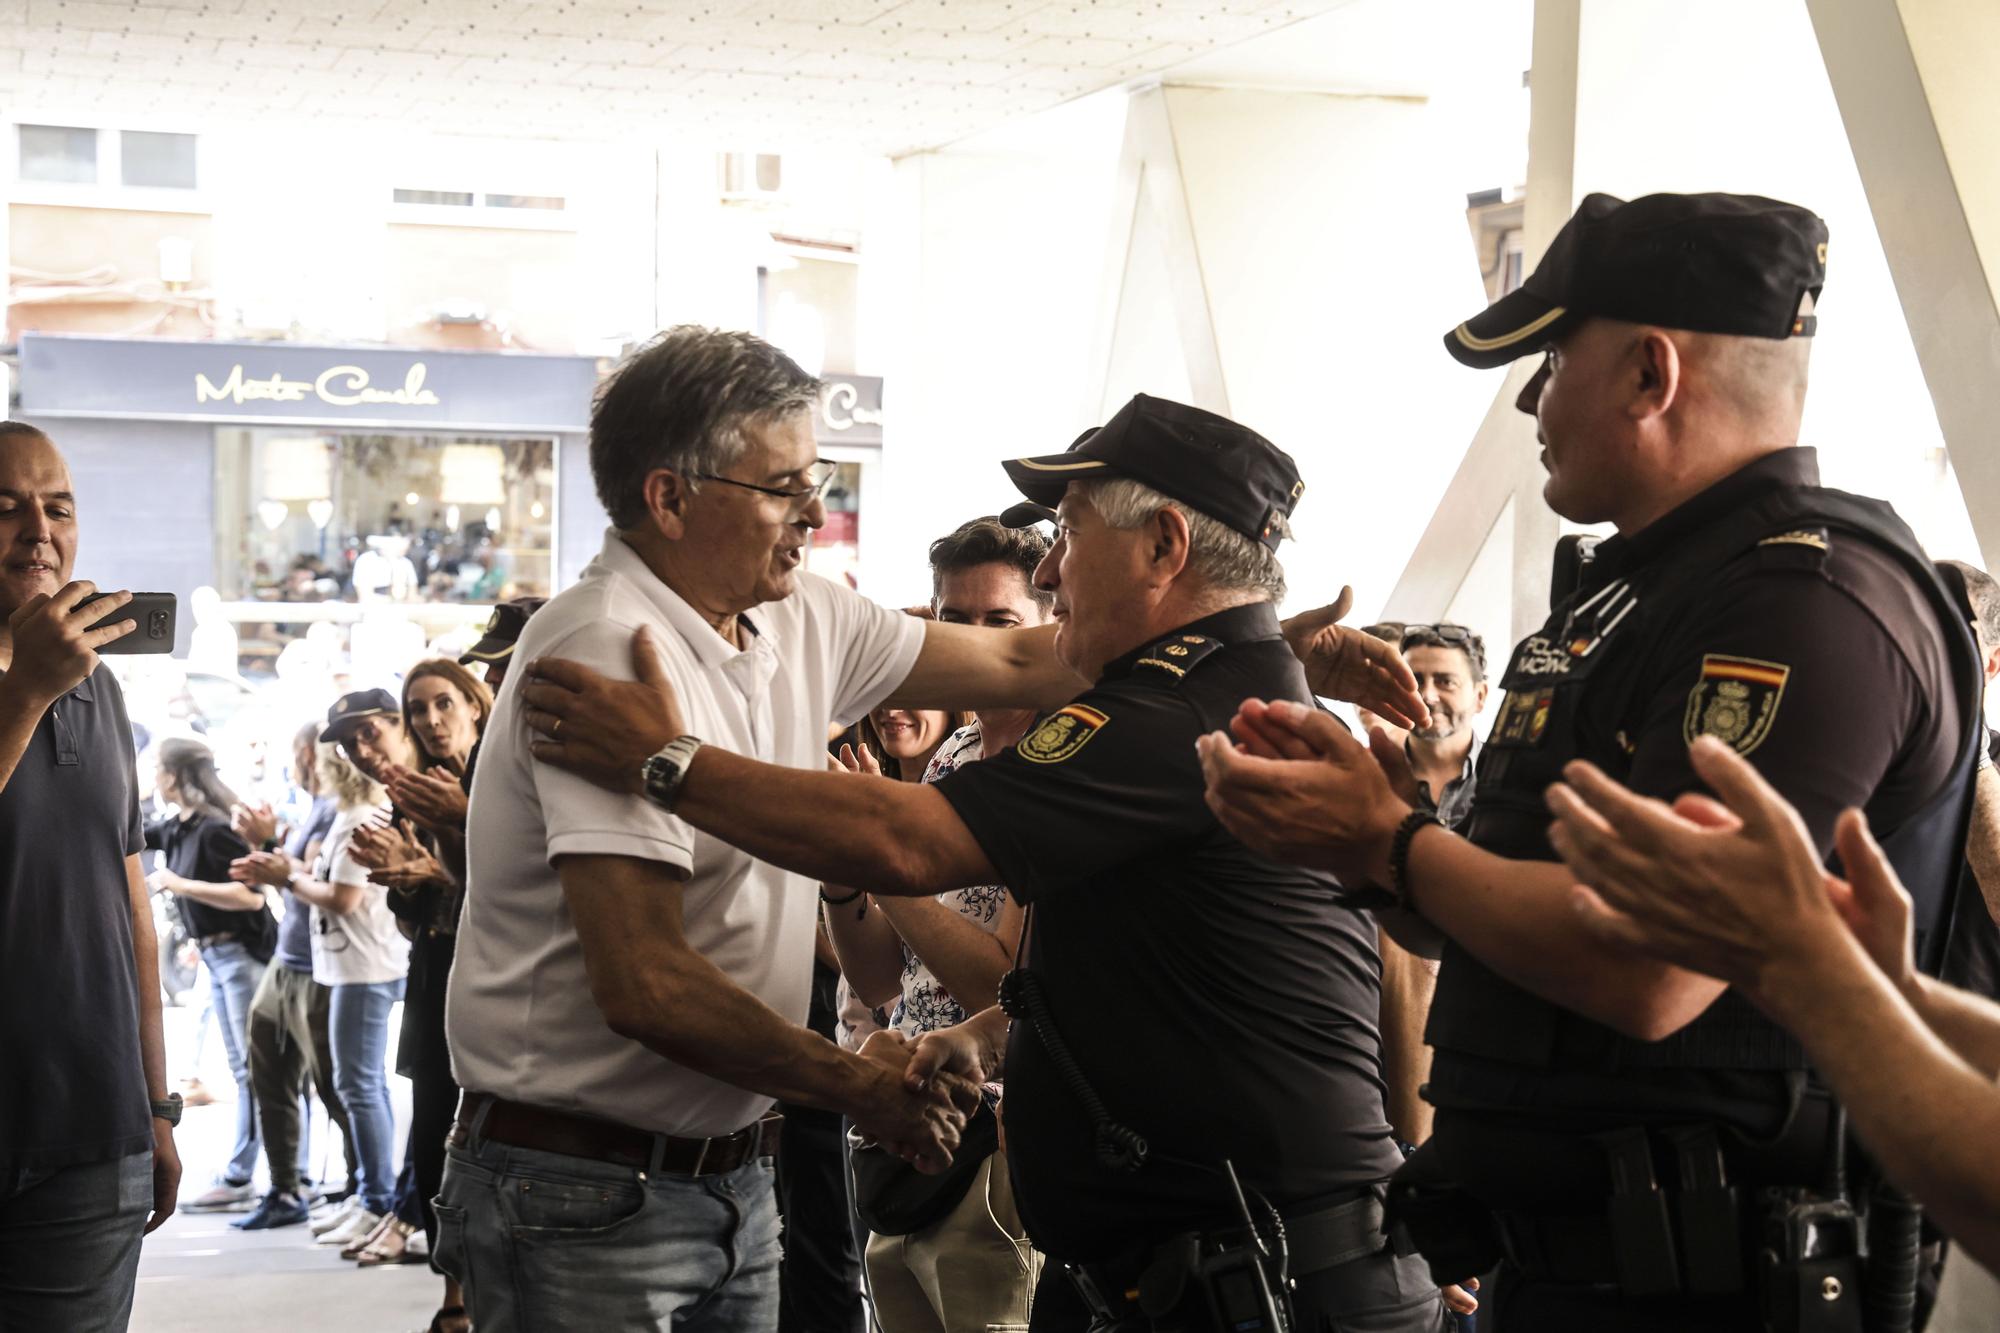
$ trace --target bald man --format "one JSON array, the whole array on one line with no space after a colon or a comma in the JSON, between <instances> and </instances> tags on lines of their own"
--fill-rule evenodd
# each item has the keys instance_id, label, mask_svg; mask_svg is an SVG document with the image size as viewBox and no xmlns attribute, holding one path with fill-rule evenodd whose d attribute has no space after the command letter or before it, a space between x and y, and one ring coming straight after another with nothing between
<instances>
[{"instance_id":1,"label":"bald man","mask_svg":"<svg viewBox=\"0 0 2000 1333\"><path fill-rule=\"evenodd\" d=\"M125 1330L129 1319L142 1236L172 1214L181 1172L173 1134L181 1104L166 1089L155 944L145 878L132 735L120 688L95 651L134 629L131 619L90 629L131 598L122 591L84 607L95 586L71 580L80 531L77 498L63 454L41 431L22 422L0 423L0 829L0 1043L10 1074L0 1080L0 1329Z\"/></svg>"}]
</instances>

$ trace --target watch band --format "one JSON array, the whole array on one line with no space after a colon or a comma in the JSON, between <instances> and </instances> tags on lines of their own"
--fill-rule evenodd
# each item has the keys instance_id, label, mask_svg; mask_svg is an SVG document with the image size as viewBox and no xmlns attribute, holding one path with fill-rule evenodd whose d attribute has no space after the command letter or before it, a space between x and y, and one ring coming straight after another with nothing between
<instances>
[{"instance_id":1,"label":"watch band","mask_svg":"<svg viewBox=\"0 0 2000 1333\"><path fill-rule=\"evenodd\" d=\"M686 733L673 739L647 760L642 770L643 789L648 798L669 812L673 810L695 754L704 743L697 737Z\"/></svg>"}]
</instances>

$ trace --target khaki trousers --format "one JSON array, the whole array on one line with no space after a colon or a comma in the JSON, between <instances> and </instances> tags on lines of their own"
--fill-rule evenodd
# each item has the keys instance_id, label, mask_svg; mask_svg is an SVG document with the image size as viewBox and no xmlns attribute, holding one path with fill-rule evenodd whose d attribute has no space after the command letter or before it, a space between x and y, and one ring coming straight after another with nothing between
<instances>
[{"instance_id":1,"label":"khaki trousers","mask_svg":"<svg viewBox=\"0 0 2000 1333\"><path fill-rule=\"evenodd\" d=\"M956 1210L930 1227L908 1236L871 1235L865 1256L876 1317L884 1333L995 1333L1027 1329L1032 1295L1043 1263L1025 1236L1013 1199L1004 1151L987 1158Z\"/></svg>"}]
</instances>

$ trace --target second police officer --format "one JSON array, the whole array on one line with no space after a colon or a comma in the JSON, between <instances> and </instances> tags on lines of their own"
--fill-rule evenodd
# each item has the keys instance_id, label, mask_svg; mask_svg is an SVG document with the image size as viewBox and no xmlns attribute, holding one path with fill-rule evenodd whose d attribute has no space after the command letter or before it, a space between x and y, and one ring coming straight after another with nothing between
<instances>
[{"instance_id":1,"label":"second police officer","mask_svg":"<svg viewBox=\"0 0 2000 1333\"><path fill-rule=\"evenodd\" d=\"M1254 694L1311 702L1312 693L1275 614L1284 579L1275 553L1303 487L1291 459L1248 428L1194 408L1141 395L1066 453L1009 462L1029 522L1059 505L1060 537L1035 579L1055 594L1058 656L1090 686L1005 752L926 786L780 768L702 745L659 798L690 824L765 860L821 880L905 896L1002 881L1031 908L1023 954L997 1008L918 1044L910 1077L941 1069L983 1081L1005 1075L1003 1112L1018 1209L1037 1248L1050 1257L1033 1306L1034 1329L1440 1332L1450 1316L1421 1259L1391 1247L1382 1227L1383 1184L1401 1160L1384 1113L1375 921L1328 876L1261 857L1220 827L1205 805L1194 743ZM591 702L648 688L571 676L579 695L537 689L533 724L563 744L537 753L603 780L634 786L643 745L666 746L681 725L668 684L622 713Z\"/></svg>"},{"instance_id":2,"label":"second police officer","mask_svg":"<svg viewBox=\"0 0 2000 1333\"><path fill-rule=\"evenodd\" d=\"M1886 504L1820 488L1815 453L1796 446L1828 232L1807 209L1738 195L1654 195L1628 202L1593 193L1561 231L1527 283L1445 337L1456 359L1482 368L1545 352L1517 405L1537 417L1550 507L1572 521L1613 525L1547 623L1513 652L1463 837L1445 830L1396 793L1395 767L1312 719L1248 703L1239 722L1255 754L1205 741L1211 804L1252 846L1384 885L1450 937L1430 1022L1435 1135L1400 1174L1393 1206L1433 1263L1468 1272L1505 1260L1490 1306L1498 1330L1861 1329L1863 1291L1859 1162L1846 1159L1842 1119L1793 1040L1715 980L1594 946L1567 906L1571 878L1550 850L1544 792L1571 758L1587 758L1640 793L1671 801L1696 787L1687 744L1707 733L1745 754L1801 813L1824 854L1841 810L1861 806L1918 900L1919 956L1935 955L1965 821L1978 740L1978 654L1914 536ZM1909 1238L1908 1211L1888 1200L1875 1207L1877 1261Z\"/></svg>"}]
</instances>

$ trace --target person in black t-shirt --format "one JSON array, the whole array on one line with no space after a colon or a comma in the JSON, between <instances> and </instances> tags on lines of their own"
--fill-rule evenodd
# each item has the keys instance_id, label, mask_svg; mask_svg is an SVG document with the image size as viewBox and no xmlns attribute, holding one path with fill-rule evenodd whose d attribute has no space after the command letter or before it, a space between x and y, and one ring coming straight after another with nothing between
<instances>
[{"instance_id":1,"label":"person in black t-shirt","mask_svg":"<svg viewBox=\"0 0 2000 1333\"><path fill-rule=\"evenodd\" d=\"M251 1004L276 945L277 924L260 889L230 880L230 865L251 850L232 825L231 811L238 803L236 795L220 781L212 752L200 741L176 738L163 741L158 750L157 796L173 813L146 828L146 846L162 854L147 883L153 891L176 894L189 934L194 938L210 978L213 1006L238 1091L235 1140L230 1158L214 1187L184 1205L191 1212L234 1209L254 1202L253 1179L261 1144L248 1062L248 1029Z\"/></svg>"},{"instance_id":2,"label":"person in black t-shirt","mask_svg":"<svg viewBox=\"0 0 2000 1333\"><path fill-rule=\"evenodd\" d=\"M7 1072L0 1080L0 1328L61 1329L74 1333L123 1330L129 1320L142 1236L173 1213L181 1171L173 1131L182 1107L167 1091L156 942L140 858L142 838L131 726L118 683L96 651L136 628L130 617L93 630L131 598L123 591L85 607L96 586L71 579L79 533L77 495L62 455L39 429L13 422L0 424L0 1041Z\"/></svg>"},{"instance_id":3,"label":"person in black t-shirt","mask_svg":"<svg viewBox=\"0 0 2000 1333\"><path fill-rule=\"evenodd\" d=\"M1387 1333L1443 1330L1447 1311L1420 1258L1396 1255L1383 1234L1380 1189L1401 1160L1384 1113L1375 918L1332 878L1262 858L1222 828L1204 805L1195 745L1247 696L1267 691L1309 705L1314 694L1274 612L1284 579L1275 552L1303 486L1289 458L1252 431L1207 412L1141 395L1066 453L1008 463L1009 474L1034 505L1059 504L1060 536L1034 580L1054 595L1055 653L1089 687L1006 751L928 785L781 769L680 737L680 708L661 670L623 687L569 665L538 661L523 695L539 758L630 788L623 735L635 732L688 758L677 775L654 774L647 792L692 826L812 879L903 897L1000 882L1031 907L1022 967L1011 987L1031 1021L996 1008L905 1048L912 1087L946 1075L1007 1081L1001 1114L1019 1212L1037 1248L1051 1257L1033 1303L1033 1329L1079 1328L1093 1317L1194 1331L1233 1327L1190 1262L1198 1244L1240 1243L1246 1215L1275 1251L1279 1216L1290 1245L1288 1290L1299 1330L1345 1321ZM627 723L608 728L572 691L631 700ZM1355 700L1421 718L1421 701L1394 696Z\"/></svg>"}]
</instances>

